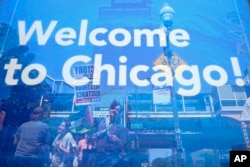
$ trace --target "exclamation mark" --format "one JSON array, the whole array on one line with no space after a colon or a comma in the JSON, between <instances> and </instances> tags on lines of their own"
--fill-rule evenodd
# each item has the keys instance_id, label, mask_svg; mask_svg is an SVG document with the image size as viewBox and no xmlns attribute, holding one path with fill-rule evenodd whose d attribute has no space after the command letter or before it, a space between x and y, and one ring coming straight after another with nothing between
<instances>
[{"instance_id":1,"label":"exclamation mark","mask_svg":"<svg viewBox=\"0 0 250 167\"><path fill-rule=\"evenodd\" d=\"M235 83L239 86L243 86L244 84L244 80L241 78L238 77L242 77L242 73L241 72L239 63L237 57L231 57L230 60L231 58L231 62L234 74L237 78L236 77Z\"/></svg>"}]
</instances>

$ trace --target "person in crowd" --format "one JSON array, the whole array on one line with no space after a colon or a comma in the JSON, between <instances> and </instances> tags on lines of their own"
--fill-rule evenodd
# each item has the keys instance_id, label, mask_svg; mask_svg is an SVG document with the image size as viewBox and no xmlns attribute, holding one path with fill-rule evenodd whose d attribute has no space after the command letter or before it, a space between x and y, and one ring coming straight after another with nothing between
<instances>
[{"instance_id":1,"label":"person in crowd","mask_svg":"<svg viewBox=\"0 0 250 167\"><path fill-rule=\"evenodd\" d=\"M10 164L10 166L17 167L42 167L45 165L45 161L49 159L45 156L47 156L49 151L49 145L48 147L49 139L49 126L45 123L41 121L43 119L44 113L42 108L40 107L35 107L30 114L31 121L24 123L17 129L14 140L14 144L16 145L16 148L13 159Z\"/></svg>"},{"instance_id":2,"label":"person in crowd","mask_svg":"<svg viewBox=\"0 0 250 167\"><path fill-rule=\"evenodd\" d=\"M110 119L109 124L119 124L120 120L120 117L117 116L120 114L120 106L116 100L113 100L113 101L110 106L110 110L109 117Z\"/></svg>"},{"instance_id":3,"label":"person in crowd","mask_svg":"<svg viewBox=\"0 0 250 167\"><path fill-rule=\"evenodd\" d=\"M6 115L6 112L3 106L3 103L1 98L0 101L0 130L4 129L3 128Z\"/></svg>"},{"instance_id":4,"label":"person in crowd","mask_svg":"<svg viewBox=\"0 0 250 167\"><path fill-rule=\"evenodd\" d=\"M86 108L86 112L84 117L86 117L82 120L85 120L83 121L87 123L91 126L94 126L94 120L93 113L92 109L90 105L89 104Z\"/></svg>"},{"instance_id":5,"label":"person in crowd","mask_svg":"<svg viewBox=\"0 0 250 167\"><path fill-rule=\"evenodd\" d=\"M71 123L70 122L66 120L67 121L62 121L58 128L58 134L54 140L52 144L53 147L51 155L51 167L70 167L77 166L77 164L75 164L75 156L77 155L78 151L76 142L71 133L70 130Z\"/></svg>"},{"instance_id":6,"label":"person in crowd","mask_svg":"<svg viewBox=\"0 0 250 167\"><path fill-rule=\"evenodd\" d=\"M97 166L102 166L104 161L108 163L110 163L111 166L115 164L119 159L120 158L126 158L125 148L126 146L127 136L128 134L126 129L120 126L120 120L119 115L120 107L119 103L115 100L111 102L109 115L102 119L98 127L98 131L92 136L96 136L97 139L95 149L97 153L96 156L96 162Z\"/></svg>"},{"instance_id":7,"label":"person in crowd","mask_svg":"<svg viewBox=\"0 0 250 167\"><path fill-rule=\"evenodd\" d=\"M79 134L78 149L79 150L78 157L78 167L86 167L90 166L89 161L90 154L92 150L93 147L89 140L89 138L86 133L82 133L84 134Z\"/></svg>"},{"instance_id":8,"label":"person in crowd","mask_svg":"<svg viewBox=\"0 0 250 167\"><path fill-rule=\"evenodd\" d=\"M111 150L115 150L121 152L123 155L125 152L125 146L127 134L128 133L127 130L119 126L113 124L113 125L110 126L107 132L108 138L108 140L110 144Z\"/></svg>"},{"instance_id":9,"label":"person in crowd","mask_svg":"<svg viewBox=\"0 0 250 167\"><path fill-rule=\"evenodd\" d=\"M7 127L5 126L6 116L6 110L4 106L4 100L0 99L0 166L2 167L7 166L8 159L11 155L13 150L12 144L13 146L13 142L12 133L11 135Z\"/></svg>"}]
</instances>

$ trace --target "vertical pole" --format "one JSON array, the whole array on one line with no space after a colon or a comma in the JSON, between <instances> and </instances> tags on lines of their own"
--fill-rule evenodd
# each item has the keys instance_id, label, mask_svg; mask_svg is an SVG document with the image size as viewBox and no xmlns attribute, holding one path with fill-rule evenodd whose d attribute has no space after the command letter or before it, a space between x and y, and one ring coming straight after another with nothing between
<instances>
[{"instance_id":1,"label":"vertical pole","mask_svg":"<svg viewBox=\"0 0 250 167\"><path fill-rule=\"evenodd\" d=\"M182 96L182 102L183 108L183 112L186 112L185 101L184 96Z\"/></svg>"},{"instance_id":2,"label":"vertical pole","mask_svg":"<svg viewBox=\"0 0 250 167\"><path fill-rule=\"evenodd\" d=\"M74 93L73 97L72 102L71 112L73 113L74 112L75 100L76 97L75 92L75 86L74 89Z\"/></svg>"},{"instance_id":3,"label":"vertical pole","mask_svg":"<svg viewBox=\"0 0 250 167\"><path fill-rule=\"evenodd\" d=\"M138 103L137 105L138 100L137 102L138 98L137 86L135 84L135 92L136 98L135 96L136 100L135 98L136 102L136 124L138 124Z\"/></svg>"},{"instance_id":4,"label":"vertical pole","mask_svg":"<svg viewBox=\"0 0 250 167\"><path fill-rule=\"evenodd\" d=\"M72 103L72 107L71 111L73 114L74 111L74 107L75 105L74 100L75 102L75 97L74 95Z\"/></svg>"},{"instance_id":5,"label":"vertical pole","mask_svg":"<svg viewBox=\"0 0 250 167\"><path fill-rule=\"evenodd\" d=\"M174 79L173 79L173 83L171 87L170 85L171 95L172 108L174 125L175 140L177 151L176 155L177 157L175 165L178 167L182 167L184 164L184 151L182 143L180 127L179 122L179 116L177 108L176 96L174 84ZM167 45L165 49L164 47L164 53L166 57L167 55L168 60L168 64L171 69L172 77L173 78L175 77L175 69L172 68L172 62L173 54L169 47L169 34L171 30L171 26L167 27L166 35Z\"/></svg>"},{"instance_id":6,"label":"vertical pole","mask_svg":"<svg viewBox=\"0 0 250 167\"><path fill-rule=\"evenodd\" d=\"M213 103L213 99L211 95L209 95L209 102L211 114L214 118L215 116L215 112Z\"/></svg>"},{"instance_id":7,"label":"vertical pole","mask_svg":"<svg viewBox=\"0 0 250 167\"><path fill-rule=\"evenodd\" d=\"M127 107L128 103L128 99L127 101L128 97L128 96L126 93L126 98L124 100L124 104L123 117L123 127L126 128L126 127L127 122L126 124L127 112L128 105Z\"/></svg>"},{"instance_id":8,"label":"vertical pole","mask_svg":"<svg viewBox=\"0 0 250 167\"><path fill-rule=\"evenodd\" d=\"M40 99L39 107L40 105L41 107L43 102L44 96L45 95L42 95Z\"/></svg>"},{"instance_id":9,"label":"vertical pole","mask_svg":"<svg viewBox=\"0 0 250 167\"><path fill-rule=\"evenodd\" d=\"M135 85L136 100L136 127L135 134L136 148L137 152L138 151L140 147L139 143L138 128L138 103L137 105L138 100L137 102L138 98L137 86Z\"/></svg>"},{"instance_id":10,"label":"vertical pole","mask_svg":"<svg viewBox=\"0 0 250 167\"><path fill-rule=\"evenodd\" d=\"M174 82L172 86L170 86L171 94L172 109L173 113L174 125L175 129L179 129L179 117L177 109L176 96L174 85ZM169 34L171 30L171 28L169 27L167 27L166 37L167 43L167 45L165 49L164 50L165 57L166 55L168 59L168 64L171 69L172 77L173 79L175 75L175 69L174 69L170 66L172 66L172 52L169 48Z\"/></svg>"}]
</instances>

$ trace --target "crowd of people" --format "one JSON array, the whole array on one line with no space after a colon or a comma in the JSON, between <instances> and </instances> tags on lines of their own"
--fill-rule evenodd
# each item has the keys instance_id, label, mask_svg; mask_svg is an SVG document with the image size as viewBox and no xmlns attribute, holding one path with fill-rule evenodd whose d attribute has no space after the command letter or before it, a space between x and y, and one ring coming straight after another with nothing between
<instances>
[{"instance_id":1,"label":"crowd of people","mask_svg":"<svg viewBox=\"0 0 250 167\"><path fill-rule=\"evenodd\" d=\"M71 132L71 121L66 119L61 122L57 129L57 135L51 140L50 127L43 121L44 113L43 108L39 106L34 108L30 113L30 121L24 123L16 130L13 141L13 145L15 149L13 155L8 160L5 165L9 167L86 167L103 166L97 162L102 162L107 156L114 158L110 156L112 151L118 153L116 158L118 158L125 155L126 134L126 130L122 129L117 123L117 115L119 115L119 107L117 101L112 101L110 108L110 114L105 119L101 120L97 127L95 132L90 135L86 133L75 134ZM3 123L6 112L0 108L0 124Z\"/></svg>"}]
</instances>

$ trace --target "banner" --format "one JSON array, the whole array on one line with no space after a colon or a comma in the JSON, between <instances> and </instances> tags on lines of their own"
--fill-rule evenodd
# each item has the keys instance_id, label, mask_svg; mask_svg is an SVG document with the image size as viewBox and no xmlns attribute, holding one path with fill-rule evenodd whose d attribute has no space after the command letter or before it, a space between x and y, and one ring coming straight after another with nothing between
<instances>
[{"instance_id":1,"label":"banner","mask_svg":"<svg viewBox=\"0 0 250 167\"><path fill-rule=\"evenodd\" d=\"M237 2L225 0L215 3L209 1L203 2L195 0L184 2L168 1L174 11L171 29L167 30L168 36L160 18L160 11L166 1L107 1L100 3L88 3L84 0L78 0L73 3L66 1L62 2L57 0L49 5L44 1L34 2L29 0L24 2L18 1L9 2L3 1L0 8L7 6L8 10L3 10L0 19L2 23L9 24L17 31L16 43L21 46L29 46L31 52L35 52L36 58L32 64L24 67L19 59L12 58L3 65L7 75L3 76L5 85L16 85L20 82L29 85L35 85L44 81L47 75L57 79L62 79L70 85L81 86L91 83L85 77L72 80L74 74L70 73L76 63L91 64L95 66L92 85L100 85L105 92L112 87L126 87L130 90L134 85L148 89L152 86L163 86L172 80L161 71L169 71L169 67L165 67L158 63L153 64L162 53L164 48L169 47L180 59L173 60L176 65L180 64L180 70L177 66L173 67L179 71L175 79L177 83L176 93L183 96L193 96L203 92L208 92L213 87L229 84L244 85L244 71L249 68L245 62L249 62L248 20L249 20L248 8L245 1ZM6 43L11 31L3 36L1 44L3 54L11 47L10 43ZM24 68L20 79L16 79L12 73ZM34 78L28 77L32 70L38 71L38 75ZM190 9L190 5L199 7L195 10ZM49 14L43 13L44 9L49 10ZM217 6L224 6L223 9Z\"/></svg>"},{"instance_id":2,"label":"banner","mask_svg":"<svg viewBox=\"0 0 250 167\"><path fill-rule=\"evenodd\" d=\"M84 78L91 81L87 85L79 86L75 86L75 104L78 105L85 105L93 103L96 103L101 101L101 94L100 85L92 85L93 79L93 74L94 66L92 65L74 65L73 70L73 78L77 80L77 79Z\"/></svg>"},{"instance_id":3,"label":"banner","mask_svg":"<svg viewBox=\"0 0 250 167\"><path fill-rule=\"evenodd\" d=\"M171 91L169 87L154 87L153 90L153 103L156 104L166 104L171 103Z\"/></svg>"}]
</instances>

